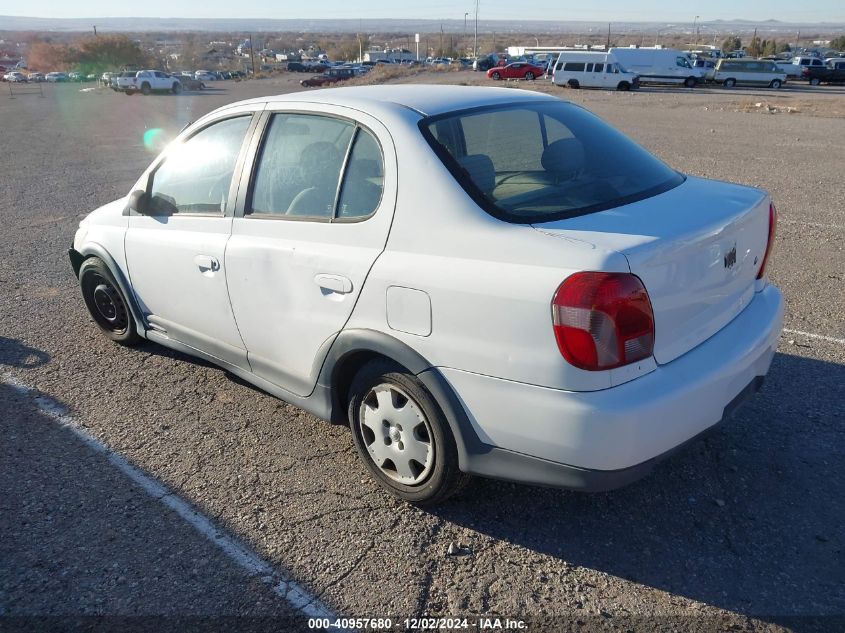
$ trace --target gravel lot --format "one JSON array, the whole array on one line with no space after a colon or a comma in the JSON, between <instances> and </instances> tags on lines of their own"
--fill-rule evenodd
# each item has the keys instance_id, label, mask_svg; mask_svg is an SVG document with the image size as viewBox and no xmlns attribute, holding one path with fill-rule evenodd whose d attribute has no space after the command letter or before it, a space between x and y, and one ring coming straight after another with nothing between
<instances>
[{"instance_id":1,"label":"gravel lot","mask_svg":"<svg viewBox=\"0 0 845 633\"><path fill-rule=\"evenodd\" d=\"M79 85L46 85L43 94L0 95L3 152L0 156L0 374L10 375L63 405L89 432L290 575L340 615L370 617L496 615L527 620L530 630L841 630L845 625L845 341L845 174L843 88L795 86L781 90L657 89L626 93L558 89L538 82L534 86L584 104L684 172L764 187L774 195L781 219L769 276L787 295L786 329L765 388L727 424L659 467L650 477L620 491L591 495L478 480L464 495L435 510L421 510L392 500L368 479L345 428L330 426L205 364L148 343L130 350L106 342L85 311L65 254L78 222L91 209L125 194L154 155L143 143L144 132L158 127L167 139L196 117L227 102L297 89L298 76L237 84L225 81L202 93L131 98L106 90L81 91ZM174 514L155 502L80 440L38 411L31 399L0 383L0 615L0 630L15 624L8 616L164 616L155 630L183 628L174 617L207 617L189 622L246 629L272 623L279 631L305 629L305 618ZM484 83L479 72L419 74L417 81ZM447 556L451 541L465 544L470 555ZM272 618L221 621L234 615Z\"/></svg>"}]
</instances>

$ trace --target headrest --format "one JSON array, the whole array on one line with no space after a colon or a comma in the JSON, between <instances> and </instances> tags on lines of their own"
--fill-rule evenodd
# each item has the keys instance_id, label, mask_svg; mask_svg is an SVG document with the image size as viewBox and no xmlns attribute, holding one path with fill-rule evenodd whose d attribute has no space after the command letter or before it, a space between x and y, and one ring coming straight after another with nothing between
<instances>
[{"instance_id":1,"label":"headrest","mask_svg":"<svg viewBox=\"0 0 845 633\"><path fill-rule=\"evenodd\" d=\"M490 193L495 187L495 170L494 165L489 156L482 154L474 154L462 157L458 159L458 163L463 169L467 171L474 184L484 193Z\"/></svg>"},{"instance_id":2,"label":"headrest","mask_svg":"<svg viewBox=\"0 0 845 633\"><path fill-rule=\"evenodd\" d=\"M585 154L583 145L579 139L572 137L557 140L550 144L544 151L541 158L541 163L544 169L556 176L571 175L583 169L585 162Z\"/></svg>"}]
</instances>

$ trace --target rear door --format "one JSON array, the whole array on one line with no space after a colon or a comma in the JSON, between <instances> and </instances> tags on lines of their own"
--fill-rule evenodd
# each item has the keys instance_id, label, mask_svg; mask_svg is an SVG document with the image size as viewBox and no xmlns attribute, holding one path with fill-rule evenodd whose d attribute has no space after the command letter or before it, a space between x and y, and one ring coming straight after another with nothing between
<instances>
[{"instance_id":1,"label":"rear door","mask_svg":"<svg viewBox=\"0 0 845 633\"><path fill-rule=\"evenodd\" d=\"M235 318L247 351L253 373L300 396L310 395L328 349L349 318L370 269L385 246L395 205L397 172L391 136L379 122L359 112L327 105L312 105L308 111L281 110L265 113L266 124L262 137L251 151L249 185L243 189L226 254L227 278Z\"/></svg>"}]
</instances>

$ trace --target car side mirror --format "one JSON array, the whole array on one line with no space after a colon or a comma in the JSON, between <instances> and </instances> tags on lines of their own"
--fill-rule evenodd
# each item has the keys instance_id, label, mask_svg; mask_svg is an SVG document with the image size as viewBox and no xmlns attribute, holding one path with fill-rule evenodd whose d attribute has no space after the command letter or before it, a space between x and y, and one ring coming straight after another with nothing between
<instances>
[{"instance_id":1,"label":"car side mirror","mask_svg":"<svg viewBox=\"0 0 845 633\"><path fill-rule=\"evenodd\" d=\"M129 209L137 213L146 215L150 212L149 203L149 194L144 190L135 190L129 195L128 205Z\"/></svg>"}]
</instances>

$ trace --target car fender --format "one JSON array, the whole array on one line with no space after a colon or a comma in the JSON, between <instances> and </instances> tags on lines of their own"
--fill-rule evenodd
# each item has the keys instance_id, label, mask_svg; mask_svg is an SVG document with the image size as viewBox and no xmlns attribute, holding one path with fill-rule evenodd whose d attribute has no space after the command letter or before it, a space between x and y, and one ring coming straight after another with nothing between
<instances>
[{"instance_id":1,"label":"car fender","mask_svg":"<svg viewBox=\"0 0 845 633\"><path fill-rule=\"evenodd\" d=\"M348 329L341 332L334 340L323 364L318 381L321 390L331 390L331 422L345 424L347 410L342 404L346 395L339 392L338 385L343 384L340 375L346 362L354 355L368 352L388 358L401 365L420 380L435 400L447 419L455 440L461 469L466 471L472 455L489 452L491 447L482 442L476 433L459 399L440 371L409 345L385 333L368 329Z\"/></svg>"}]
</instances>

